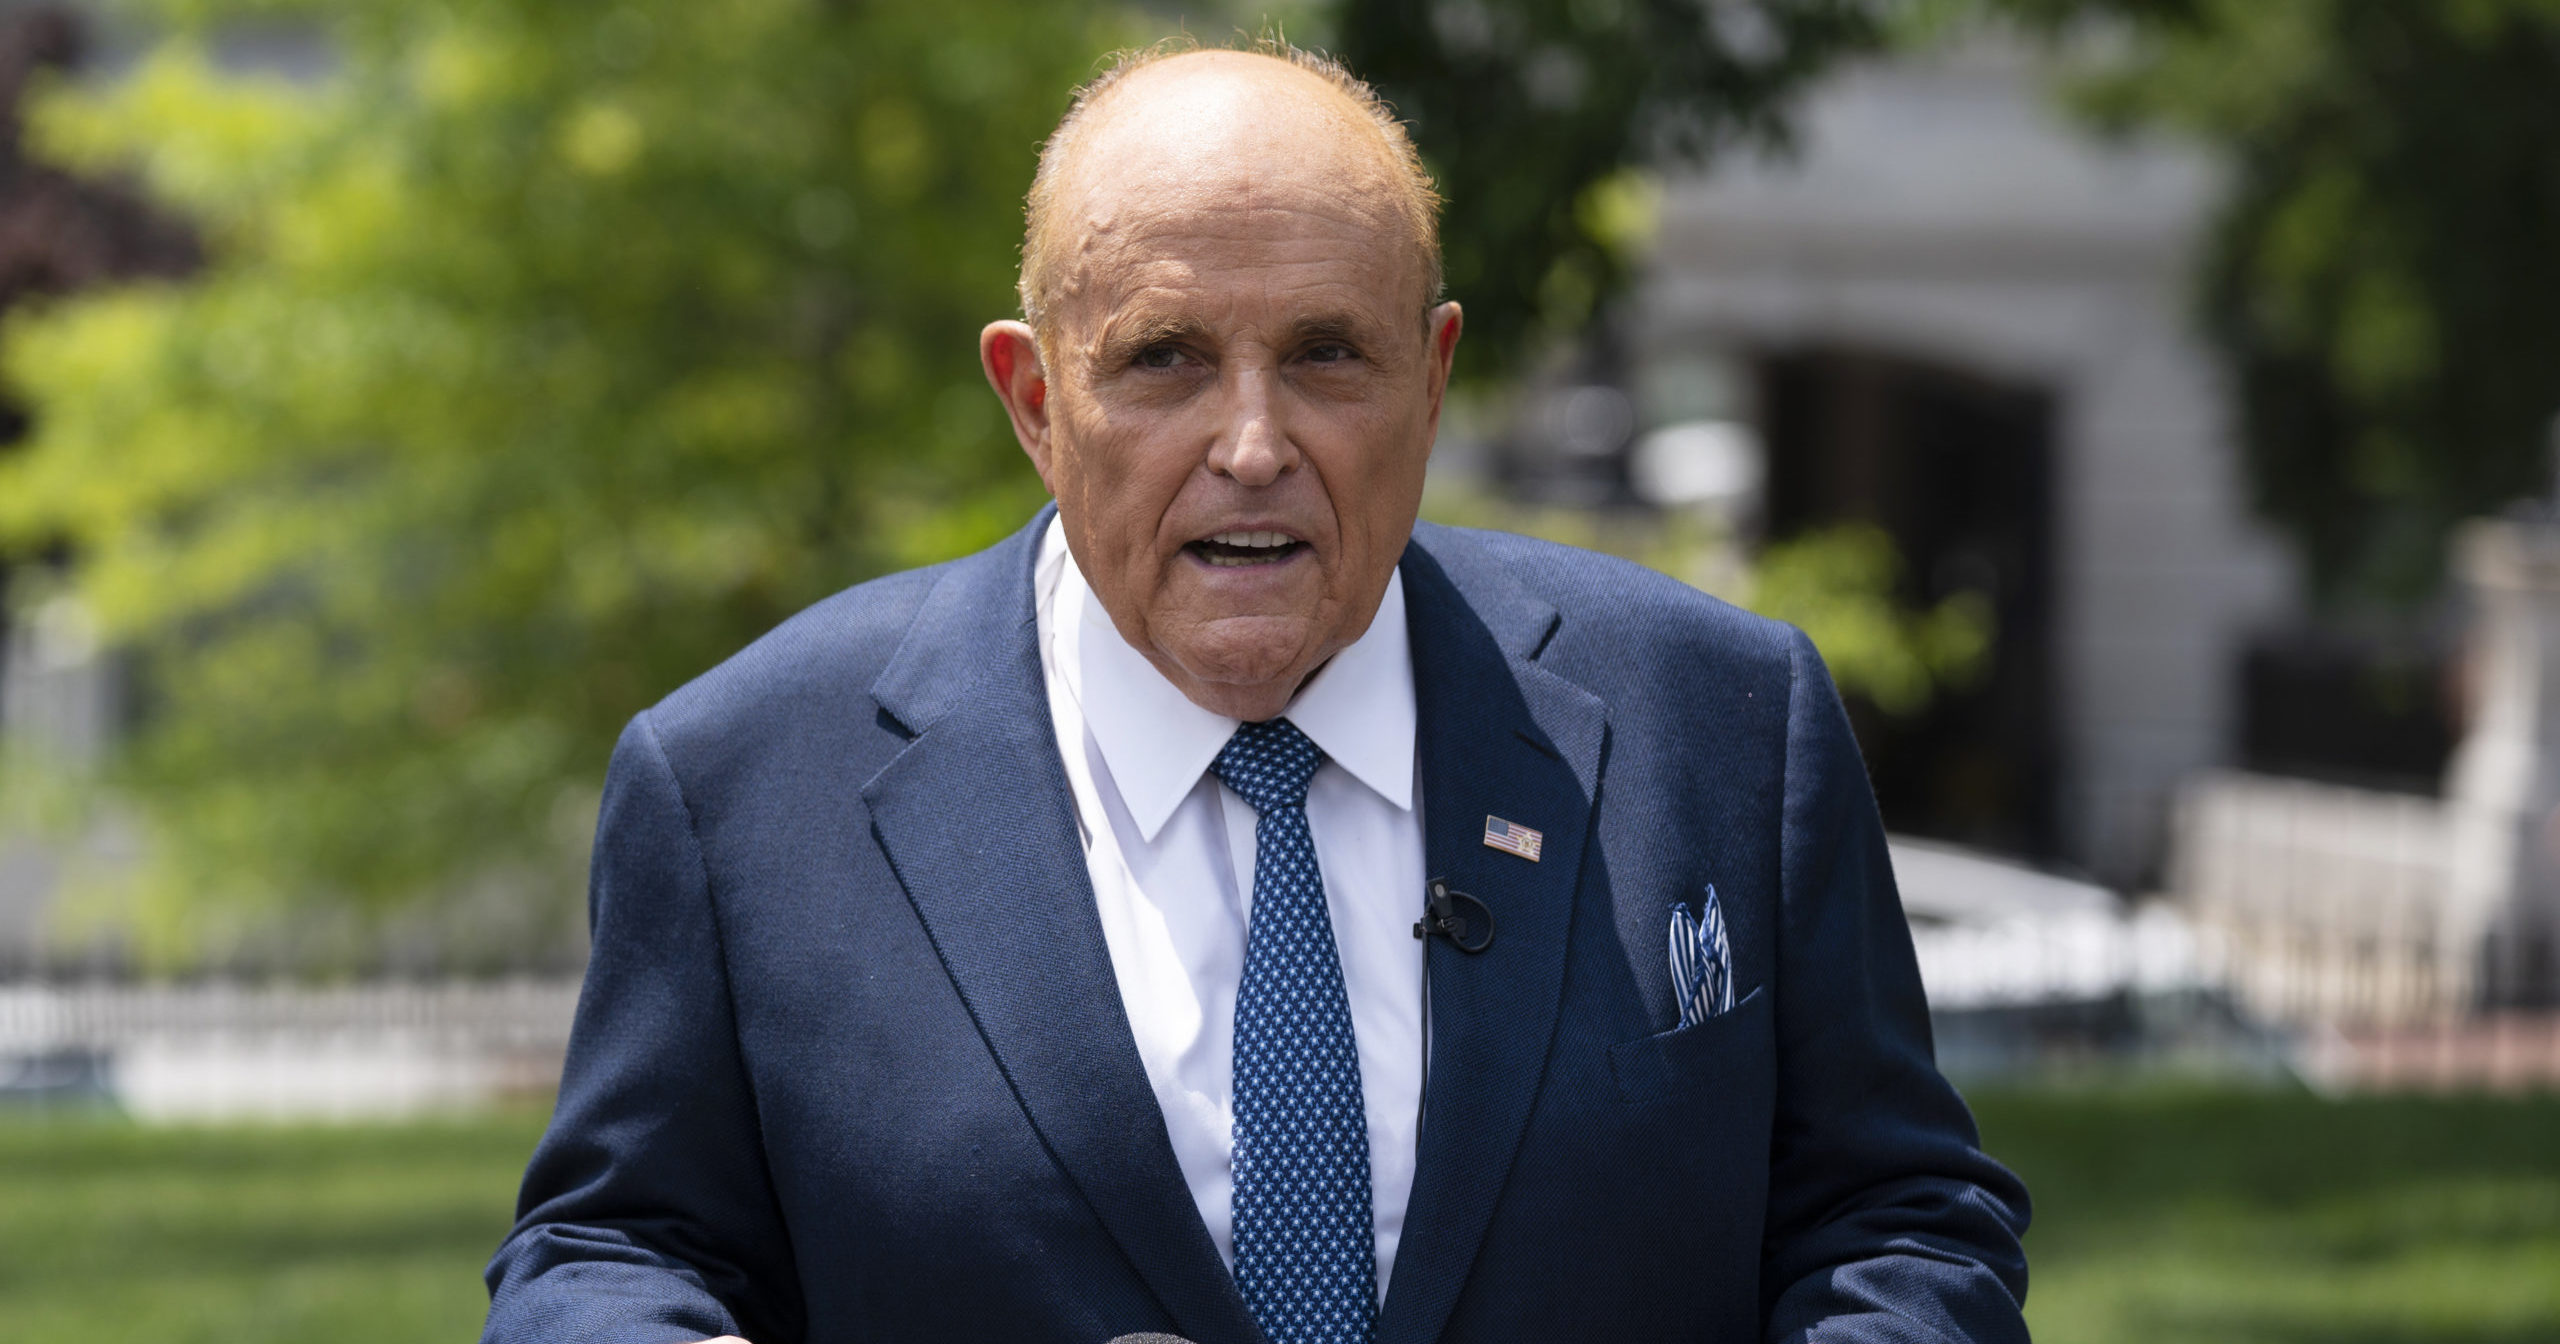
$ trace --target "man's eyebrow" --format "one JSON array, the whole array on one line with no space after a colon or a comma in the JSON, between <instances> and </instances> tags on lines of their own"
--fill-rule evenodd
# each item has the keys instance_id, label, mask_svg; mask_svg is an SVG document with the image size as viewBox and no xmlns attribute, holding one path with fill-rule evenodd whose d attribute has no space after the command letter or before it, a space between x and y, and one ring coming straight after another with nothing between
<instances>
[{"instance_id":1,"label":"man's eyebrow","mask_svg":"<svg viewBox=\"0 0 2560 1344\"><path fill-rule=\"evenodd\" d=\"M1293 343L1304 343L1322 340L1337 340L1352 341L1366 338L1374 325L1351 313L1324 313L1300 317L1291 324L1290 332Z\"/></svg>"},{"instance_id":2,"label":"man's eyebrow","mask_svg":"<svg viewBox=\"0 0 2560 1344\"><path fill-rule=\"evenodd\" d=\"M1390 334L1391 330L1376 315L1356 310L1308 314L1291 323L1289 345L1302 350L1322 343L1338 342L1355 348L1363 361L1373 367L1388 368L1400 366L1407 352Z\"/></svg>"},{"instance_id":3,"label":"man's eyebrow","mask_svg":"<svg viewBox=\"0 0 2560 1344\"><path fill-rule=\"evenodd\" d=\"M1197 319L1176 314L1142 314L1110 324L1095 348L1095 360L1100 367L1116 367L1135 358L1138 353L1154 345L1199 335L1205 328Z\"/></svg>"}]
</instances>

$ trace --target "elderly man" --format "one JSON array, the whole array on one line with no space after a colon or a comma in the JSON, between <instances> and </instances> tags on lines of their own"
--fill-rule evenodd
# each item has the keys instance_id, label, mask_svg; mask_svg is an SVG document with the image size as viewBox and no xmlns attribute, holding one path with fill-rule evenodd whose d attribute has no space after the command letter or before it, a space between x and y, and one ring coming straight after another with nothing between
<instances>
[{"instance_id":1,"label":"elderly man","mask_svg":"<svg viewBox=\"0 0 2560 1344\"><path fill-rule=\"evenodd\" d=\"M982 360L1056 506L990 552L858 587L808 611L634 721L615 754L594 867L594 953L555 1119L528 1172L519 1224L492 1264L489 1340L1102 1340L1168 1330L1197 1341L2022 1340L2024 1191L1977 1151L1969 1116L1932 1066L1922 996L1861 766L1828 677L1803 637L1626 564L1517 538L1415 524L1461 310L1440 300L1434 195L1401 128L1367 89L1328 61L1273 47L1135 56L1085 90L1047 147L1031 195L1019 321L987 327Z\"/></svg>"}]
</instances>

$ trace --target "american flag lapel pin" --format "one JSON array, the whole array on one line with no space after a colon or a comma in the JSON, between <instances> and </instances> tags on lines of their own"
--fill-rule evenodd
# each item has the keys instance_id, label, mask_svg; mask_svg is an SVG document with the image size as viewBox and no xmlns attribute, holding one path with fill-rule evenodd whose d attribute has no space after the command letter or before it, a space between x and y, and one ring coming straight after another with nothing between
<instances>
[{"instance_id":1,"label":"american flag lapel pin","mask_svg":"<svg viewBox=\"0 0 2560 1344\"><path fill-rule=\"evenodd\" d=\"M1543 843L1543 832L1495 816L1487 815L1482 843L1487 847L1503 851L1533 862L1539 862Z\"/></svg>"}]
</instances>

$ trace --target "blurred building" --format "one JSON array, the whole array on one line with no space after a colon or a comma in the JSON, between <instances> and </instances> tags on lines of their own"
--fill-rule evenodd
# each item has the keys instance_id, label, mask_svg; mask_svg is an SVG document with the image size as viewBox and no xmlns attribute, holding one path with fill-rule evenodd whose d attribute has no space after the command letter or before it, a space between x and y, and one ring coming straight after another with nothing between
<instances>
[{"instance_id":1,"label":"blurred building","mask_svg":"<svg viewBox=\"0 0 2560 1344\"><path fill-rule=\"evenodd\" d=\"M1653 258L1616 333L1606 382L1623 397L1619 416L1588 387L1558 392L1531 479L1628 484L1637 494L1747 492L1723 508L1769 540L1848 520L1881 525L1898 543L1918 605L1969 589L1989 598L1997 633L1986 674L1908 719L1853 710L1890 827L2077 869L2119 889L2145 889L2163 872L2170 798L2182 777L2232 759L2241 735L2240 674L2253 633L2287 617L2294 591L2285 551L2249 520L2226 397L2187 317L2191 261L2216 194L2215 165L2195 149L2153 141L2109 142L2072 123L2051 95L2052 70L2021 50L1988 43L1852 68L1819 87L1798 118L1798 153L1763 159L1741 154L1667 184Z\"/></svg>"}]
</instances>

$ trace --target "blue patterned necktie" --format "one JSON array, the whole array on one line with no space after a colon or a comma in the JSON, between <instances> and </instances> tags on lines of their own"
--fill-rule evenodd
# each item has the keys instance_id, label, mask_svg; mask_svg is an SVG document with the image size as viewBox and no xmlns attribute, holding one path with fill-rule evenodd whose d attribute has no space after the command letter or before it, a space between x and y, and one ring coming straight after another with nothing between
<instances>
[{"instance_id":1,"label":"blue patterned necktie","mask_svg":"<svg viewBox=\"0 0 2560 1344\"><path fill-rule=\"evenodd\" d=\"M1234 1115L1232 1220L1235 1275L1241 1294L1272 1344L1364 1344L1372 1338L1375 1307L1375 1254L1367 1128L1352 1021L1305 807L1308 786L1324 754L1286 718L1242 724L1212 765L1219 778L1258 812L1257 844L1247 952L1234 1015Z\"/></svg>"}]
</instances>

